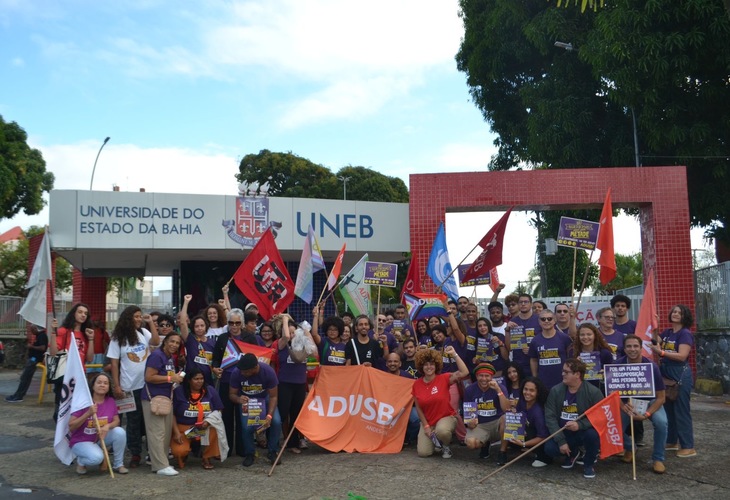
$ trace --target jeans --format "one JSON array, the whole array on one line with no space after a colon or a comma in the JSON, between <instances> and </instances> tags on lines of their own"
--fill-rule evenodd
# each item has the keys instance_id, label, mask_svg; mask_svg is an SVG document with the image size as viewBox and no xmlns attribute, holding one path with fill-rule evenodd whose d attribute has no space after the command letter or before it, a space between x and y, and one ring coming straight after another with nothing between
<instances>
[{"instance_id":1,"label":"jeans","mask_svg":"<svg viewBox=\"0 0 730 500\"><path fill-rule=\"evenodd\" d=\"M693 424L690 407L690 396L693 383L691 368L684 369L672 366L662 367L662 373L676 380L681 378L678 399L672 402L666 401L664 405L668 421L667 443L675 444L678 442L682 449L694 449Z\"/></svg>"},{"instance_id":2,"label":"jeans","mask_svg":"<svg viewBox=\"0 0 730 500\"><path fill-rule=\"evenodd\" d=\"M652 461L665 461L665 446L667 441L668 425L667 415L663 407L660 407L650 418L654 429ZM630 423L628 415L622 412L622 424L625 431L624 438L624 450L631 450L631 439L629 427ZM634 421L634 429L636 432L637 423L643 423L640 421L638 422Z\"/></svg>"},{"instance_id":3,"label":"jeans","mask_svg":"<svg viewBox=\"0 0 730 500\"><path fill-rule=\"evenodd\" d=\"M239 407L237 410L240 417L240 427L243 438L243 446L244 456L253 456L255 452L255 440L254 435L256 427L252 426L248 427L248 415L243 415ZM282 425L279 411L275 408L272 417L272 421L268 431L267 445L269 453L278 453L279 449L279 442L282 432ZM268 405L269 401L267 396L266 402L268 410Z\"/></svg>"},{"instance_id":4,"label":"jeans","mask_svg":"<svg viewBox=\"0 0 730 500\"><path fill-rule=\"evenodd\" d=\"M34 357L29 357L20 376L20 382L18 387L14 395L15 398L22 399L25 395L32 381L33 376L36 370L36 366L39 361Z\"/></svg>"},{"instance_id":5,"label":"jeans","mask_svg":"<svg viewBox=\"0 0 730 500\"><path fill-rule=\"evenodd\" d=\"M409 416L409 419L406 432L406 441L412 442L417 439L420 426L420 420L416 409L414 405Z\"/></svg>"},{"instance_id":6,"label":"jeans","mask_svg":"<svg viewBox=\"0 0 730 500\"><path fill-rule=\"evenodd\" d=\"M132 391L135 401L136 409L135 411L126 413L126 429L128 437L127 445L132 456L141 456L142 449L141 440L144 428L144 421L141 400L141 395L142 389L138 389L133 391Z\"/></svg>"},{"instance_id":7,"label":"jeans","mask_svg":"<svg viewBox=\"0 0 730 500\"><path fill-rule=\"evenodd\" d=\"M103 450L99 444L86 441L77 443L72 446L71 450L77 457L77 461L78 465L87 466L100 465L104 459ZM115 427L109 431L104 439L108 452L113 452L113 468L116 469L123 465L124 453L126 446L126 433L122 427Z\"/></svg>"},{"instance_id":8,"label":"jeans","mask_svg":"<svg viewBox=\"0 0 730 500\"><path fill-rule=\"evenodd\" d=\"M571 456L575 456L580 446L584 446L586 451L584 461L584 466L593 466L596 460L600 446L600 439L596 430L591 427L585 430L573 431L563 430L563 434L568 445L571 451ZM560 448L558 444L554 439L550 439L544 445L546 454L551 457L556 458L556 457L567 456L560 452Z\"/></svg>"}]
</instances>

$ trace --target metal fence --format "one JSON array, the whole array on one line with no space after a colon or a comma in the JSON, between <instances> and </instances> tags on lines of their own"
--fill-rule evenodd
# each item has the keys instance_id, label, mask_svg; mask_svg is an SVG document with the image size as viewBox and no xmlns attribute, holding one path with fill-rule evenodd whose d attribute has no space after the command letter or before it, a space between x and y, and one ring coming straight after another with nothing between
<instances>
[{"instance_id":1,"label":"metal fence","mask_svg":"<svg viewBox=\"0 0 730 500\"><path fill-rule=\"evenodd\" d=\"M726 329L730 327L730 262L725 262L720 264L695 271L695 307L697 322L698 330Z\"/></svg>"}]
</instances>

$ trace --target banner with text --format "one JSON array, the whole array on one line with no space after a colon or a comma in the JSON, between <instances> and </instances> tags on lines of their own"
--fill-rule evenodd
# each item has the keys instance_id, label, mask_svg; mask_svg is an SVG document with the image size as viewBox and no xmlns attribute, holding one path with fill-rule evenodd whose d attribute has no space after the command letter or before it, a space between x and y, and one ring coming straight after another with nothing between
<instances>
[{"instance_id":1,"label":"banner with text","mask_svg":"<svg viewBox=\"0 0 730 500\"><path fill-rule=\"evenodd\" d=\"M309 440L332 452L397 453L401 451L412 404L412 388L413 380L393 375L370 367L360 366L333 367L321 365L319 374L305 402L297 421L296 426Z\"/></svg>"}]
</instances>

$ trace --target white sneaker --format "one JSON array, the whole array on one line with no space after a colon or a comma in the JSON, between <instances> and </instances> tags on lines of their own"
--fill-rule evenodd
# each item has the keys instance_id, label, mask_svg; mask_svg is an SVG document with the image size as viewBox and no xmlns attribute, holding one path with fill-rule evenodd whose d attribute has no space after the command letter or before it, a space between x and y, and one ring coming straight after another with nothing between
<instances>
[{"instance_id":1,"label":"white sneaker","mask_svg":"<svg viewBox=\"0 0 730 500\"><path fill-rule=\"evenodd\" d=\"M171 466L169 466L164 468L157 471L156 470L156 474L166 476L175 476L179 474L180 473Z\"/></svg>"},{"instance_id":2,"label":"white sneaker","mask_svg":"<svg viewBox=\"0 0 730 500\"><path fill-rule=\"evenodd\" d=\"M452 456L452 454L450 449L448 446L444 446L442 449L442 458L446 459L450 459Z\"/></svg>"},{"instance_id":3,"label":"white sneaker","mask_svg":"<svg viewBox=\"0 0 730 500\"><path fill-rule=\"evenodd\" d=\"M540 460L536 459L531 463L532 467L537 468L539 468L546 467L548 464Z\"/></svg>"}]
</instances>

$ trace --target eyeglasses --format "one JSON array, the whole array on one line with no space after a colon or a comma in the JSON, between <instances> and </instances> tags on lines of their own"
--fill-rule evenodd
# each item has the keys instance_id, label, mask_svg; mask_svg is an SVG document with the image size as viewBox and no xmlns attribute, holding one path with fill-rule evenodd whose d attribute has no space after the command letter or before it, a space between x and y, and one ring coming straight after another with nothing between
<instances>
[{"instance_id":1,"label":"eyeglasses","mask_svg":"<svg viewBox=\"0 0 730 500\"><path fill-rule=\"evenodd\" d=\"M161 327L172 327L173 325L167 322L163 322L165 323L159 323L158 326Z\"/></svg>"},{"instance_id":2,"label":"eyeglasses","mask_svg":"<svg viewBox=\"0 0 730 500\"><path fill-rule=\"evenodd\" d=\"M611 320L611 321L615 320L615 317L613 316L605 316L604 314L603 319L607 320Z\"/></svg>"},{"instance_id":3,"label":"eyeglasses","mask_svg":"<svg viewBox=\"0 0 730 500\"><path fill-rule=\"evenodd\" d=\"M228 325L235 326L241 326L242 324L242 322L240 321L228 321Z\"/></svg>"},{"instance_id":4,"label":"eyeglasses","mask_svg":"<svg viewBox=\"0 0 730 500\"><path fill-rule=\"evenodd\" d=\"M380 322L386 322L386 319L382 318L378 318L377 321Z\"/></svg>"},{"instance_id":5,"label":"eyeglasses","mask_svg":"<svg viewBox=\"0 0 730 500\"><path fill-rule=\"evenodd\" d=\"M262 334L266 333L270 334L273 333L273 330L269 329L262 329L260 333Z\"/></svg>"},{"instance_id":6,"label":"eyeglasses","mask_svg":"<svg viewBox=\"0 0 730 500\"><path fill-rule=\"evenodd\" d=\"M540 321L545 322L553 321L555 319L552 317L539 317Z\"/></svg>"},{"instance_id":7,"label":"eyeglasses","mask_svg":"<svg viewBox=\"0 0 730 500\"><path fill-rule=\"evenodd\" d=\"M518 300L519 304L530 304L530 301L528 300Z\"/></svg>"},{"instance_id":8,"label":"eyeglasses","mask_svg":"<svg viewBox=\"0 0 730 500\"><path fill-rule=\"evenodd\" d=\"M557 310L556 313L559 314L566 314L570 312L567 310Z\"/></svg>"}]
</instances>

